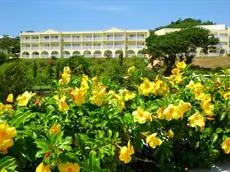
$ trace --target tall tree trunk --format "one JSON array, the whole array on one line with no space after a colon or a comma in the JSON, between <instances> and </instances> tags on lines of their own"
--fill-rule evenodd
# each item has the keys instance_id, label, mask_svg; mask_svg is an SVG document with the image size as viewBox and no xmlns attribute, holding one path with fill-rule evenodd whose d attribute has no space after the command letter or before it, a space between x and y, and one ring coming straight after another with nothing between
<instances>
[{"instance_id":1,"label":"tall tree trunk","mask_svg":"<svg viewBox=\"0 0 230 172\"><path fill-rule=\"evenodd\" d=\"M164 72L164 75L167 76L171 75L171 72L175 64L176 59L176 55L170 55L172 56L165 57L164 63L165 61L166 68Z\"/></svg>"}]
</instances>

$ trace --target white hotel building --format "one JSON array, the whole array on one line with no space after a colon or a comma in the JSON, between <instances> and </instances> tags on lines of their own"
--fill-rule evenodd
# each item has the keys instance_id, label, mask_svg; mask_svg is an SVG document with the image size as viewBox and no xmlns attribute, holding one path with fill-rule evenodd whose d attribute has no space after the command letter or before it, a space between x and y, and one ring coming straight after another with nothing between
<instances>
[{"instance_id":1,"label":"white hotel building","mask_svg":"<svg viewBox=\"0 0 230 172\"><path fill-rule=\"evenodd\" d=\"M136 56L144 56L141 52L142 49L145 48L145 40L149 35L149 30L123 30L116 28L111 29L103 31L67 32L59 32L52 30L48 30L44 32L22 32L20 35L20 57L25 58L46 58L55 57L59 58L62 57L67 58L76 55L82 55L86 57L118 57L122 50L125 57ZM201 48L197 48L197 56L216 56L230 54L230 28L228 28L224 25L205 25L197 27L202 27L211 31L211 32L215 37L219 38L219 44L214 47L215 48L210 49L208 54L204 54ZM164 28L154 32L158 35L163 35L167 33L174 32L180 30L179 28Z\"/></svg>"},{"instance_id":2,"label":"white hotel building","mask_svg":"<svg viewBox=\"0 0 230 172\"><path fill-rule=\"evenodd\" d=\"M48 30L44 32L22 32L20 36L20 46L21 48L20 57L25 58L39 58L62 57L67 58L76 55L83 55L87 57L117 57L123 51L124 56L142 56L141 51L145 46L145 40L148 36L149 32L148 30L122 30L115 28L104 31L91 31L79 32L59 32L52 30Z\"/></svg>"}]
</instances>

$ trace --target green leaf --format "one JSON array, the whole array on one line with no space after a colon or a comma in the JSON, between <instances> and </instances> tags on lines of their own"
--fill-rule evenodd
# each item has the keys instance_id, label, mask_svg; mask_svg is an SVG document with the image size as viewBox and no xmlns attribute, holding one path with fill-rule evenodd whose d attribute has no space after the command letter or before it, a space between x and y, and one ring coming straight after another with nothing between
<instances>
[{"instance_id":1,"label":"green leaf","mask_svg":"<svg viewBox=\"0 0 230 172\"><path fill-rule=\"evenodd\" d=\"M0 170L5 169L8 171L12 171L13 172L17 170L15 170L17 166L17 164L16 159L14 157L8 156L6 156L0 159Z\"/></svg>"},{"instance_id":2,"label":"green leaf","mask_svg":"<svg viewBox=\"0 0 230 172\"><path fill-rule=\"evenodd\" d=\"M218 138L218 134L215 133L213 134L211 140L213 145L217 140Z\"/></svg>"}]
</instances>

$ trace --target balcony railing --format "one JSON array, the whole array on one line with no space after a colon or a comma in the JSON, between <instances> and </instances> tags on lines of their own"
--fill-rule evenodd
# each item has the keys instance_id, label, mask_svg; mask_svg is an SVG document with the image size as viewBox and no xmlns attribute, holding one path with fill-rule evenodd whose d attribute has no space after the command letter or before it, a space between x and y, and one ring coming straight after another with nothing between
<instances>
[{"instance_id":1,"label":"balcony railing","mask_svg":"<svg viewBox=\"0 0 230 172\"><path fill-rule=\"evenodd\" d=\"M72 46L72 49L81 49L81 46Z\"/></svg>"},{"instance_id":2,"label":"balcony railing","mask_svg":"<svg viewBox=\"0 0 230 172\"><path fill-rule=\"evenodd\" d=\"M98 41L102 40L102 37L94 37L93 40Z\"/></svg>"},{"instance_id":3,"label":"balcony railing","mask_svg":"<svg viewBox=\"0 0 230 172\"><path fill-rule=\"evenodd\" d=\"M32 44L34 42L39 42L39 39L31 39Z\"/></svg>"},{"instance_id":4,"label":"balcony railing","mask_svg":"<svg viewBox=\"0 0 230 172\"><path fill-rule=\"evenodd\" d=\"M84 38L81 40L86 41L92 41L94 39L90 38Z\"/></svg>"},{"instance_id":5,"label":"balcony railing","mask_svg":"<svg viewBox=\"0 0 230 172\"><path fill-rule=\"evenodd\" d=\"M51 38L50 41L53 42L59 42L61 40L58 38Z\"/></svg>"},{"instance_id":6,"label":"balcony railing","mask_svg":"<svg viewBox=\"0 0 230 172\"><path fill-rule=\"evenodd\" d=\"M138 38L136 37L128 37L128 40L136 40Z\"/></svg>"},{"instance_id":7,"label":"balcony railing","mask_svg":"<svg viewBox=\"0 0 230 172\"><path fill-rule=\"evenodd\" d=\"M31 50L39 50L39 47L31 47Z\"/></svg>"},{"instance_id":8,"label":"balcony railing","mask_svg":"<svg viewBox=\"0 0 230 172\"><path fill-rule=\"evenodd\" d=\"M124 37L114 37L114 41L115 39L117 41L118 39L118 41L123 40L124 40Z\"/></svg>"},{"instance_id":9,"label":"balcony railing","mask_svg":"<svg viewBox=\"0 0 230 172\"><path fill-rule=\"evenodd\" d=\"M92 46L82 46L82 49L92 49Z\"/></svg>"},{"instance_id":10,"label":"balcony railing","mask_svg":"<svg viewBox=\"0 0 230 172\"><path fill-rule=\"evenodd\" d=\"M145 37L137 37L137 40L145 40Z\"/></svg>"},{"instance_id":11,"label":"balcony railing","mask_svg":"<svg viewBox=\"0 0 230 172\"><path fill-rule=\"evenodd\" d=\"M21 42L28 43L32 42L31 41L30 39L21 39Z\"/></svg>"},{"instance_id":12,"label":"balcony railing","mask_svg":"<svg viewBox=\"0 0 230 172\"><path fill-rule=\"evenodd\" d=\"M47 39L41 38L40 41L43 42L49 42L50 40L51 39Z\"/></svg>"},{"instance_id":13,"label":"balcony railing","mask_svg":"<svg viewBox=\"0 0 230 172\"><path fill-rule=\"evenodd\" d=\"M21 47L21 50L31 50L31 47Z\"/></svg>"},{"instance_id":14,"label":"balcony railing","mask_svg":"<svg viewBox=\"0 0 230 172\"><path fill-rule=\"evenodd\" d=\"M64 38L62 39L66 42L72 42L72 38Z\"/></svg>"},{"instance_id":15,"label":"balcony railing","mask_svg":"<svg viewBox=\"0 0 230 172\"><path fill-rule=\"evenodd\" d=\"M114 48L119 49L124 48L124 45L115 45Z\"/></svg>"},{"instance_id":16,"label":"balcony railing","mask_svg":"<svg viewBox=\"0 0 230 172\"><path fill-rule=\"evenodd\" d=\"M104 37L104 40L113 40L113 37Z\"/></svg>"},{"instance_id":17,"label":"balcony railing","mask_svg":"<svg viewBox=\"0 0 230 172\"><path fill-rule=\"evenodd\" d=\"M113 49L113 45L104 45L103 48Z\"/></svg>"},{"instance_id":18,"label":"balcony railing","mask_svg":"<svg viewBox=\"0 0 230 172\"><path fill-rule=\"evenodd\" d=\"M82 41L81 38L72 38L72 42L78 42Z\"/></svg>"}]
</instances>

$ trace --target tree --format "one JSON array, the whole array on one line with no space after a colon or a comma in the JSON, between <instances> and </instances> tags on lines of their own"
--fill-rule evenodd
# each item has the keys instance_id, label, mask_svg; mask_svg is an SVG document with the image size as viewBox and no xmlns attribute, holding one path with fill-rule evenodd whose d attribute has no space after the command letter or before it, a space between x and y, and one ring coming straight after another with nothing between
<instances>
[{"instance_id":1,"label":"tree","mask_svg":"<svg viewBox=\"0 0 230 172\"><path fill-rule=\"evenodd\" d=\"M0 49L5 50L7 50L8 53L11 54L19 53L20 51L20 39L19 37L13 38L9 37L8 35L4 35L3 38L0 39Z\"/></svg>"},{"instance_id":2,"label":"tree","mask_svg":"<svg viewBox=\"0 0 230 172\"><path fill-rule=\"evenodd\" d=\"M177 55L178 56L185 58L185 59L187 63L191 63L192 59L194 56L198 47L202 48L205 50L207 50L209 46L214 45L218 43L218 39L214 37L214 36L210 34L210 31L200 28L190 27L188 28L182 29L179 31L170 33L163 35L159 35L161 36L156 35L154 31L150 31L150 36L146 39L147 51L152 57L152 59L161 58L164 62L166 67L165 74L169 75L175 63Z\"/></svg>"},{"instance_id":3,"label":"tree","mask_svg":"<svg viewBox=\"0 0 230 172\"><path fill-rule=\"evenodd\" d=\"M175 21L172 21L169 25L163 26L161 26L155 29L158 30L164 28L184 28L193 27L199 25L214 25L215 23L209 20L208 21L204 21L204 22L198 19L188 18L183 19L185 20L179 19Z\"/></svg>"},{"instance_id":4,"label":"tree","mask_svg":"<svg viewBox=\"0 0 230 172\"><path fill-rule=\"evenodd\" d=\"M119 56L120 66L123 66L123 62L124 58L123 51L121 49L119 52Z\"/></svg>"}]
</instances>

